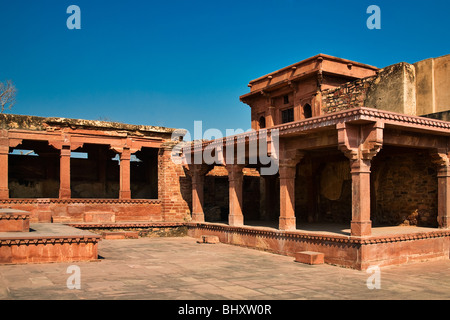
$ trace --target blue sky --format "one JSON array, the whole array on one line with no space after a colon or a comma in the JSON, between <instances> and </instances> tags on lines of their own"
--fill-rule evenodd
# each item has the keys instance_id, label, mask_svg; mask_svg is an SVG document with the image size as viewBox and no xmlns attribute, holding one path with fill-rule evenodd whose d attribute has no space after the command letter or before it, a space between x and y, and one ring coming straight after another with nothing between
<instances>
[{"instance_id":1,"label":"blue sky","mask_svg":"<svg viewBox=\"0 0 450 320\"><path fill-rule=\"evenodd\" d=\"M225 129L250 129L250 108L239 101L239 96L248 92L247 84L250 80L320 53L328 54L380 67L403 61L412 63L417 61L450 53L450 2L446 0L410 1L353 0L343 1L270 0L208 0L145 1L63 0L0 0L0 26L2 37L0 48L0 81L12 79L18 90L17 103L10 113L90 119L105 119L127 123L165 126L193 130L194 121L203 120L203 128L217 128L225 133ZM368 5L377 4L381 9L381 30L369 30L366 26ZM73 4L81 8L81 30L70 30L66 27L67 7Z\"/></svg>"}]
</instances>

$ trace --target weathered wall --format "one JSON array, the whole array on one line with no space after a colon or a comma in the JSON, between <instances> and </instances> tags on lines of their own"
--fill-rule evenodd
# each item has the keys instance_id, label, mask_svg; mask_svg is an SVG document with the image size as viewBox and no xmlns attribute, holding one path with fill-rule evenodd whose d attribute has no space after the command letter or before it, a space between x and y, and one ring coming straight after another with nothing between
<instances>
[{"instance_id":1,"label":"weathered wall","mask_svg":"<svg viewBox=\"0 0 450 320\"><path fill-rule=\"evenodd\" d=\"M428 59L415 63L417 79L417 115L423 115L430 114L450 110L450 55Z\"/></svg>"},{"instance_id":2,"label":"weathered wall","mask_svg":"<svg viewBox=\"0 0 450 320\"><path fill-rule=\"evenodd\" d=\"M441 120L447 120L446 113L450 108L450 54L442 57L429 59L412 64L402 62L379 70L377 76L369 77L345 84L336 89L331 89L322 91L322 110L325 114L361 106L391 111L404 114L433 117L433 114L439 114Z\"/></svg>"},{"instance_id":3,"label":"weathered wall","mask_svg":"<svg viewBox=\"0 0 450 320\"><path fill-rule=\"evenodd\" d=\"M415 71L414 66L406 63L399 63L380 70L377 75L347 83L336 89L326 90L322 93L322 110L325 114L353 108L362 107L366 107L385 110L412 115L416 115Z\"/></svg>"},{"instance_id":4,"label":"weathered wall","mask_svg":"<svg viewBox=\"0 0 450 320\"><path fill-rule=\"evenodd\" d=\"M399 63L388 67L381 70L368 89L365 101L365 107L380 109L410 115L416 115L416 99L415 76L415 67L406 63Z\"/></svg>"},{"instance_id":5,"label":"weathered wall","mask_svg":"<svg viewBox=\"0 0 450 320\"><path fill-rule=\"evenodd\" d=\"M162 210L164 218L164 221L185 221L190 219L190 210L189 206L191 201L192 194L191 187L191 181L187 174L182 166L173 162L171 155L172 149L175 144L168 142L161 147L158 157L158 197L162 203Z\"/></svg>"},{"instance_id":6,"label":"weathered wall","mask_svg":"<svg viewBox=\"0 0 450 320\"><path fill-rule=\"evenodd\" d=\"M374 225L380 224L395 225L411 225L437 227L437 176L435 166L431 161L430 156L425 152L406 150L401 151L389 150L383 150L373 159L371 181L372 179L372 191L373 201L371 217Z\"/></svg>"},{"instance_id":7,"label":"weathered wall","mask_svg":"<svg viewBox=\"0 0 450 320\"><path fill-rule=\"evenodd\" d=\"M331 113L353 108L362 107L365 105L365 101L367 94L368 89L370 88L371 84L376 77L375 76L357 80L341 85L339 88L335 89L326 90L322 92L322 109L323 113Z\"/></svg>"}]
</instances>

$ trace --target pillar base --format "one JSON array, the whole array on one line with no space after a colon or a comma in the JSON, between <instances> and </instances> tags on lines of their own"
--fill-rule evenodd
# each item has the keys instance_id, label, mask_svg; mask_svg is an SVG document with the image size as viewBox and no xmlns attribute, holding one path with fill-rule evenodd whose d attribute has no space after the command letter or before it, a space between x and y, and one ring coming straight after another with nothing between
<instances>
[{"instance_id":1,"label":"pillar base","mask_svg":"<svg viewBox=\"0 0 450 320\"><path fill-rule=\"evenodd\" d=\"M296 230L296 219L295 217L287 218L280 217L279 220L279 229L283 231L291 231Z\"/></svg>"},{"instance_id":2,"label":"pillar base","mask_svg":"<svg viewBox=\"0 0 450 320\"><path fill-rule=\"evenodd\" d=\"M60 189L59 194L59 198L62 199L70 199L71 197L71 190L69 189Z\"/></svg>"},{"instance_id":3,"label":"pillar base","mask_svg":"<svg viewBox=\"0 0 450 320\"><path fill-rule=\"evenodd\" d=\"M228 222L230 226L243 226L244 224L243 219L243 215L229 215L228 218Z\"/></svg>"},{"instance_id":4,"label":"pillar base","mask_svg":"<svg viewBox=\"0 0 450 320\"><path fill-rule=\"evenodd\" d=\"M373 233L371 232L372 226L372 221L368 220L370 221L352 221L351 224L351 235L353 236L357 236L361 237L365 236L369 236Z\"/></svg>"},{"instance_id":5,"label":"pillar base","mask_svg":"<svg viewBox=\"0 0 450 320\"><path fill-rule=\"evenodd\" d=\"M9 189L5 188L7 189L0 189L0 198L3 199L8 199L9 197Z\"/></svg>"},{"instance_id":6,"label":"pillar base","mask_svg":"<svg viewBox=\"0 0 450 320\"><path fill-rule=\"evenodd\" d=\"M201 223L205 222L205 220L204 213L192 213L191 219L192 217L192 222L196 222Z\"/></svg>"},{"instance_id":7,"label":"pillar base","mask_svg":"<svg viewBox=\"0 0 450 320\"><path fill-rule=\"evenodd\" d=\"M120 191L119 194L119 198L122 199L131 199L131 191Z\"/></svg>"},{"instance_id":8,"label":"pillar base","mask_svg":"<svg viewBox=\"0 0 450 320\"><path fill-rule=\"evenodd\" d=\"M450 217L438 217L438 224L440 229L450 229Z\"/></svg>"}]
</instances>

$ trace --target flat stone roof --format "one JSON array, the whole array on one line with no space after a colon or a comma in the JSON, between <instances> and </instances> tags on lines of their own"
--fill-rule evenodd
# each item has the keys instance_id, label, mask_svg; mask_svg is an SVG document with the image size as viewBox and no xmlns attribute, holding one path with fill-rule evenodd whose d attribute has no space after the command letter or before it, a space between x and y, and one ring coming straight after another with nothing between
<instances>
[{"instance_id":1,"label":"flat stone roof","mask_svg":"<svg viewBox=\"0 0 450 320\"><path fill-rule=\"evenodd\" d=\"M105 130L117 130L135 132L137 131L142 132L163 133L168 133L170 134L179 129L158 126L140 125L127 124L118 122L113 122L94 120L76 119L57 117L43 117L26 115L8 114L0 114L0 128L7 129L17 129L40 130L44 130L49 127L64 127L87 128Z\"/></svg>"}]
</instances>

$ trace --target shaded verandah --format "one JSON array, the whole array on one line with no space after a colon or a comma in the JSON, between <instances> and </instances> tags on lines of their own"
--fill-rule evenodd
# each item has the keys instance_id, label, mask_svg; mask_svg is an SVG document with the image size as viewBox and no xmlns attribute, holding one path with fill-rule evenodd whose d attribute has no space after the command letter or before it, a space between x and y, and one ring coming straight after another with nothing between
<instances>
[{"instance_id":1,"label":"shaded verandah","mask_svg":"<svg viewBox=\"0 0 450 320\"><path fill-rule=\"evenodd\" d=\"M242 169L246 167L256 167L260 169L261 165L249 165L249 153L244 164L221 163L227 168L229 184L229 208L228 225L240 227L248 225L270 227L283 231L304 230L314 228L315 232L332 232L359 237L370 236L378 233L373 231L374 227L389 225L396 226L382 221L377 213L377 204L382 203L383 199L377 199L373 181L381 174L382 169L375 159L380 152L385 158L400 153L415 155L421 151L424 157L429 158L435 179L434 206L427 215L428 222L434 219L435 223L429 223L423 226L430 227L448 228L449 209L447 191L449 184L448 161L448 123L395 114L395 113L364 108L360 108L318 118L275 127L279 132L279 170L276 175L262 176L260 181L264 180L265 192L261 192L260 196L264 194L265 205L262 216L266 218L278 211L278 221L270 220L251 221L245 218L245 212L242 187L244 179ZM347 209L347 220L323 224L323 212L318 208L323 202L316 202L319 190L310 184L317 184L312 170L309 177L299 185L310 192L305 194L307 206L302 208L296 207L296 188L299 193L298 171L309 167L321 157L325 164L333 162L332 157L347 162L349 179L346 192L351 194L344 205ZM204 207L204 177L213 166L202 163L187 166L192 179L192 221L201 223L205 222ZM247 146L251 139L258 139L259 131L248 134ZM399 232L398 227L382 231ZM203 142L202 151L210 144ZM189 156L193 156L196 151L192 148ZM336 217L332 209L329 217ZM226 153L226 143L222 150ZM415 229L421 232L428 229ZM225 142L216 140L212 143ZM232 139L237 142L238 136ZM277 197L273 197L275 191Z\"/></svg>"}]
</instances>

